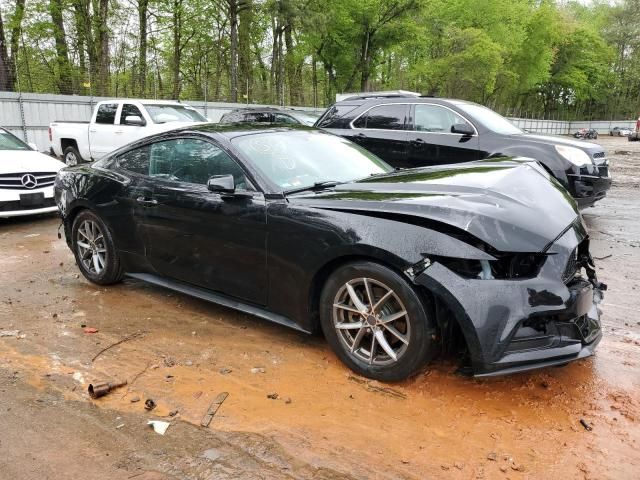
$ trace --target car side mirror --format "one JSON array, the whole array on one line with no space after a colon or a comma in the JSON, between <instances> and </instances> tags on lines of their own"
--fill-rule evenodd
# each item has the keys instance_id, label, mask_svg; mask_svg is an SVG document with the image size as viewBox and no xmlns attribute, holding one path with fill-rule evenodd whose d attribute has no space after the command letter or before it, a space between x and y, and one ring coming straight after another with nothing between
<instances>
[{"instance_id":1,"label":"car side mirror","mask_svg":"<svg viewBox=\"0 0 640 480\"><path fill-rule=\"evenodd\" d=\"M451 133L457 134L461 134L464 136L472 136L476 133L472 126L467 123L459 123L461 124L456 124L452 125L451 129Z\"/></svg>"},{"instance_id":2,"label":"car side mirror","mask_svg":"<svg viewBox=\"0 0 640 480\"><path fill-rule=\"evenodd\" d=\"M28 146L34 150L34 151L38 151L38 147L37 146L34 142L30 142L29 144L28 142Z\"/></svg>"},{"instance_id":3,"label":"car side mirror","mask_svg":"<svg viewBox=\"0 0 640 480\"><path fill-rule=\"evenodd\" d=\"M233 194L235 191L235 183L233 175L229 174L225 175L218 175L210 177L207 182L207 186L208 190L215 193L226 194Z\"/></svg>"},{"instance_id":4,"label":"car side mirror","mask_svg":"<svg viewBox=\"0 0 640 480\"><path fill-rule=\"evenodd\" d=\"M144 126L147 124L146 123L140 116L136 115L130 115L125 117L124 123L125 125L140 126Z\"/></svg>"}]
</instances>

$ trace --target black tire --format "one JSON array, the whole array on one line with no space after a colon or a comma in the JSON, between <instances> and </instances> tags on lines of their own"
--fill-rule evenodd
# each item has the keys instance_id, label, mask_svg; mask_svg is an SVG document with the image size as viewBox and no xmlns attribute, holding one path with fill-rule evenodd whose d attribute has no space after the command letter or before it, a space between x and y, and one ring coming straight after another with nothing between
<instances>
[{"instance_id":1,"label":"black tire","mask_svg":"<svg viewBox=\"0 0 640 480\"><path fill-rule=\"evenodd\" d=\"M340 266L326 281L321 294L319 307L321 328L330 346L340 359L355 372L366 377L387 382L404 380L415 373L436 354L437 350L432 339L436 329L429 315L430 310L421 297L400 275L388 268L374 262L361 261ZM334 307L335 303L346 306L355 305L347 287L347 282L354 282L351 287L369 308L380 300L386 289L392 291L389 299L380 304L374 313L363 316L350 310ZM401 337L395 335L382 324L373 323L377 317L378 321L389 319L403 312L407 313L398 320L388 323ZM382 333L386 346L392 349L397 359L390 356L373 333L373 329ZM364 296L368 285L374 302L368 302ZM373 351L373 360L366 361L366 353ZM354 325L355 327L338 329L335 325ZM341 300L343 294L347 300L347 304ZM399 341L402 336L407 343ZM357 348L352 348L357 341Z\"/></svg>"},{"instance_id":2,"label":"black tire","mask_svg":"<svg viewBox=\"0 0 640 480\"><path fill-rule=\"evenodd\" d=\"M68 146L63 153L63 162L68 166L73 166L78 165L84 162L84 161L76 147L72 146Z\"/></svg>"},{"instance_id":3,"label":"black tire","mask_svg":"<svg viewBox=\"0 0 640 480\"><path fill-rule=\"evenodd\" d=\"M72 229L72 245L77 264L85 278L93 283L101 285L108 285L116 283L122 280L123 276L122 266L109 229L106 225L96 214L89 210L83 210L74 218ZM90 224L96 225L97 231L94 227L89 230L95 233L93 240L86 235ZM95 262L103 268L98 269ZM94 259L94 255L98 255L98 260ZM88 249L89 256L85 255ZM84 244L90 248L83 247Z\"/></svg>"}]
</instances>

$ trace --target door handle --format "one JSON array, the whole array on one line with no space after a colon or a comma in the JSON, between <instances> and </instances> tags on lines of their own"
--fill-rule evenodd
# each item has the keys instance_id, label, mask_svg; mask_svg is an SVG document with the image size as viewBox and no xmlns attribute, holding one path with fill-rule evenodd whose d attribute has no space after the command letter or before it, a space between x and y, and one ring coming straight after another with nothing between
<instances>
[{"instance_id":1,"label":"door handle","mask_svg":"<svg viewBox=\"0 0 640 480\"><path fill-rule=\"evenodd\" d=\"M355 138L360 139L364 139L368 137L366 135L362 133L359 133L355 135Z\"/></svg>"},{"instance_id":2,"label":"door handle","mask_svg":"<svg viewBox=\"0 0 640 480\"><path fill-rule=\"evenodd\" d=\"M149 206L158 204L158 201L152 198L145 197L139 196L136 200L139 204L143 205L147 205Z\"/></svg>"},{"instance_id":3,"label":"door handle","mask_svg":"<svg viewBox=\"0 0 640 480\"><path fill-rule=\"evenodd\" d=\"M89 132L91 133L95 133L98 131L94 129L90 129Z\"/></svg>"},{"instance_id":4,"label":"door handle","mask_svg":"<svg viewBox=\"0 0 640 480\"><path fill-rule=\"evenodd\" d=\"M411 143L415 145L424 145L426 143L423 139L419 138L417 138L411 141Z\"/></svg>"},{"instance_id":5,"label":"door handle","mask_svg":"<svg viewBox=\"0 0 640 480\"><path fill-rule=\"evenodd\" d=\"M118 130L114 132L117 134L122 134L123 132L123 130Z\"/></svg>"}]
</instances>

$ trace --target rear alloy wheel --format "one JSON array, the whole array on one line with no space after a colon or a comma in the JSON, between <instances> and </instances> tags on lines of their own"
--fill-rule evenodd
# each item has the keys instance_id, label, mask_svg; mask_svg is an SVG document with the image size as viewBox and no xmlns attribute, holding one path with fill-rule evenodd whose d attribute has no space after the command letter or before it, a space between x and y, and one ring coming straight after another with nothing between
<instances>
[{"instance_id":1,"label":"rear alloy wheel","mask_svg":"<svg viewBox=\"0 0 640 480\"><path fill-rule=\"evenodd\" d=\"M367 377L385 381L401 380L416 372L434 353L431 337L433 329L427 315L423 301L405 280L392 270L371 262L360 262L342 267L331 276L323 290L320 309L322 327L328 341L341 359L355 371Z\"/></svg>"},{"instance_id":2,"label":"rear alloy wheel","mask_svg":"<svg viewBox=\"0 0 640 480\"><path fill-rule=\"evenodd\" d=\"M77 263L84 276L93 283L104 285L115 283L121 280L123 275L117 253L110 232L102 220L91 211L85 210L80 213L74 221L72 230L73 248Z\"/></svg>"},{"instance_id":3,"label":"rear alloy wheel","mask_svg":"<svg viewBox=\"0 0 640 480\"><path fill-rule=\"evenodd\" d=\"M63 155L63 159L64 163L68 166L75 166L83 162L83 160L78 151L75 147L69 146L64 150Z\"/></svg>"}]
</instances>

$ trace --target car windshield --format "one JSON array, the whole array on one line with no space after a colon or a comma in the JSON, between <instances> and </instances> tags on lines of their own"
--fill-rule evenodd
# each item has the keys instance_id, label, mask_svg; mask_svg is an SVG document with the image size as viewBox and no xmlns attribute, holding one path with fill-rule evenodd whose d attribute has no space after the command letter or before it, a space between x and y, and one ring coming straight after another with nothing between
<instances>
[{"instance_id":1,"label":"car windshield","mask_svg":"<svg viewBox=\"0 0 640 480\"><path fill-rule=\"evenodd\" d=\"M191 107L176 105L165 105L157 104L155 105L145 105L146 108L154 123L163 124L161 123L176 122L205 122L208 120L196 110Z\"/></svg>"},{"instance_id":2,"label":"car windshield","mask_svg":"<svg viewBox=\"0 0 640 480\"><path fill-rule=\"evenodd\" d=\"M0 129L0 150L18 150L27 151L32 149L29 146L7 131Z\"/></svg>"},{"instance_id":3,"label":"car windshield","mask_svg":"<svg viewBox=\"0 0 640 480\"><path fill-rule=\"evenodd\" d=\"M499 134L512 135L523 134L523 131L514 125L507 119L494 111L481 105L460 103L456 106L490 130Z\"/></svg>"},{"instance_id":4,"label":"car windshield","mask_svg":"<svg viewBox=\"0 0 640 480\"><path fill-rule=\"evenodd\" d=\"M302 131L270 132L240 136L233 139L234 144L251 162L258 170L282 191L311 187L315 184L323 182L347 182L367 177L374 174L389 172L394 169L374 155L345 139L318 131Z\"/></svg>"}]
</instances>

